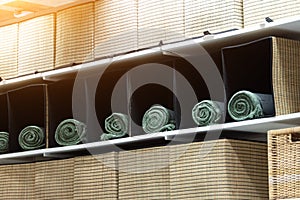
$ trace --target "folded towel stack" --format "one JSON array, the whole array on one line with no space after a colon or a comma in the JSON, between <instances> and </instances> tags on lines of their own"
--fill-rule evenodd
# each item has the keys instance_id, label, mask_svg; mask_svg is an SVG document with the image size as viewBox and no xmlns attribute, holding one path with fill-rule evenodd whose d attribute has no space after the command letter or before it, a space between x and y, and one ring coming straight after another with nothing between
<instances>
[{"instance_id":1,"label":"folded towel stack","mask_svg":"<svg viewBox=\"0 0 300 200\"><path fill-rule=\"evenodd\" d=\"M222 122L222 118L223 114L221 107L221 103L215 101L209 100L203 100L195 105L192 111L192 116L195 123L199 126L206 126L212 124L217 124Z\"/></svg>"},{"instance_id":2,"label":"folded towel stack","mask_svg":"<svg viewBox=\"0 0 300 200\"><path fill-rule=\"evenodd\" d=\"M234 94L229 101L228 106L228 112L232 119L237 120L235 121L240 121L244 120L249 119L259 118L264 116L260 98L257 94L247 91L243 90Z\"/></svg>"},{"instance_id":3,"label":"folded towel stack","mask_svg":"<svg viewBox=\"0 0 300 200\"><path fill-rule=\"evenodd\" d=\"M64 146L75 145L85 140L86 138L86 125L83 123L77 120L73 119L66 119L59 124L55 132L55 141L60 145Z\"/></svg>"},{"instance_id":4,"label":"folded towel stack","mask_svg":"<svg viewBox=\"0 0 300 200\"><path fill-rule=\"evenodd\" d=\"M31 150L40 148L44 146L46 144L44 143L45 135L43 129L37 126L26 126L20 133L18 139L19 144L23 150Z\"/></svg>"},{"instance_id":5,"label":"folded towel stack","mask_svg":"<svg viewBox=\"0 0 300 200\"><path fill-rule=\"evenodd\" d=\"M107 133L102 134L100 139L103 141L108 140L114 139L121 138L128 136L128 116L124 114L120 113L112 113L110 116L105 119L105 129Z\"/></svg>"},{"instance_id":6,"label":"folded towel stack","mask_svg":"<svg viewBox=\"0 0 300 200\"><path fill-rule=\"evenodd\" d=\"M9 133L5 132L0 132L0 153L3 153L8 152L9 148Z\"/></svg>"},{"instance_id":7,"label":"folded towel stack","mask_svg":"<svg viewBox=\"0 0 300 200\"><path fill-rule=\"evenodd\" d=\"M142 127L145 132L148 133L152 133L166 131L170 131L175 129L175 118L174 111L172 111L160 105L152 105L149 110L146 111L143 117L142 123Z\"/></svg>"}]
</instances>

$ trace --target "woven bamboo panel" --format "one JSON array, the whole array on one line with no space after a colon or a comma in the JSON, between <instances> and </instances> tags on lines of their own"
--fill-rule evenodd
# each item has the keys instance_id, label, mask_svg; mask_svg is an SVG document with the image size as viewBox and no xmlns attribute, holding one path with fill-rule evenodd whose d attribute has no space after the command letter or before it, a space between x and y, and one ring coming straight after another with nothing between
<instances>
[{"instance_id":1,"label":"woven bamboo panel","mask_svg":"<svg viewBox=\"0 0 300 200\"><path fill-rule=\"evenodd\" d=\"M105 199L118 200L118 184L117 162L117 154L112 152L113 153L108 153L99 155L78 157L75 158L74 177L74 200L84 200Z\"/></svg>"},{"instance_id":2,"label":"woven bamboo panel","mask_svg":"<svg viewBox=\"0 0 300 200\"><path fill-rule=\"evenodd\" d=\"M158 45L161 40L165 43L176 41L184 39L184 0L166 0L162 1L158 0L139 0L138 3L138 48L141 48Z\"/></svg>"},{"instance_id":3,"label":"woven bamboo panel","mask_svg":"<svg viewBox=\"0 0 300 200\"><path fill-rule=\"evenodd\" d=\"M208 30L212 32L218 32L236 28L243 28L243 10L242 0L185 0L184 9L185 13L184 17L185 21L185 37L189 38L203 35L203 32Z\"/></svg>"},{"instance_id":4,"label":"woven bamboo panel","mask_svg":"<svg viewBox=\"0 0 300 200\"><path fill-rule=\"evenodd\" d=\"M95 57L97 58L113 54L123 53L137 49L137 0L97 0L95 3Z\"/></svg>"},{"instance_id":5,"label":"woven bamboo panel","mask_svg":"<svg viewBox=\"0 0 300 200\"><path fill-rule=\"evenodd\" d=\"M189 144L179 145L170 147L170 189L171 199L258 199L268 199L267 148L265 144L241 141L229 140L217 140L219 141L199 142Z\"/></svg>"},{"instance_id":6,"label":"woven bamboo panel","mask_svg":"<svg viewBox=\"0 0 300 200\"><path fill-rule=\"evenodd\" d=\"M55 14L51 14L31 19L20 23L19 26L19 35L18 58L18 75L30 74L36 71L41 71L50 70L54 68L54 53L55 31Z\"/></svg>"},{"instance_id":7,"label":"woven bamboo panel","mask_svg":"<svg viewBox=\"0 0 300 200\"><path fill-rule=\"evenodd\" d=\"M18 76L17 75L17 65L18 37L18 24L12 24L14 25L3 26L5 27L0 27L0 41L1 45L0 52L0 77L6 79L14 77Z\"/></svg>"},{"instance_id":8,"label":"woven bamboo panel","mask_svg":"<svg viewBox=\"0 0 300 200\"><path fill-rule=\"evenodd\" d=\"M300 127L295 127L297 128L292 128L276 130L272 130L268 132L268 141L269 179L270 195L270 199L283 199L300 198L300 141Z\"/></svg>"},{"instance_id":9,"label":"woven bamboo panel","mask_svg":"<svg viewBox=\"0 0 300 200\"><path fill-rule=\"evenodd\" d=\"M1 199L10 200L19 200L36 199L34 195L34 180L35 182L34 174L35 176L34 164L20 164L16 165L6 165L0 166L0 177L1 175L0 193Z\"/></svg>"},{"instance_id":10,"label":"woven bamboo panel","mask_svg":"<svg viewBox=\"0 0 300 200\"><path fill-rule=\"evenodd\" d=\"M44 200L63 200L61 199L68 200L73 200L74 182L74 159L55 160L53 161L42 162L36 163L35 184L35 199Z\"/></svg>"},{"instance_id":11,"label":"woven bamboo panel","mask_svg":"<svg viewBox=\"0 0 300 200\"><path fill-rule=\"evenodd\" d=\"M300 76L300 72L299 68L300 62L300 41L296 41L287 39L279 38L273 38L273 52L272 69L274 100L276 111L276 115L280 115L298 112L300 112Z\"/></svg>"},{"instance_id":12,"label":"woven bamboo panel","mask_svg":"<svg viewBox=\"0 0 300 200\"><path fill-rule=\"evenodd\" d=\"M297 6L300 2L299 0L275 0L277 1L271 0L243 0L244 26L246 27L250 25L259 24L263 22L265 22L265 17L269 17L275 21L282 18L289 17L296 15L299 15L300 10L300 6Z\"/></svg>"},{"instance_id":13,"label":"woven bamboo panel","mask_svg":"<svg viewBox=\"0 0 300 200\"><path fill-rule=\"evenodd\" d=\"M169 199L170 196L169 191L169 170L168 155L169 157L168 147L154 147L156 148L141 149L129 151L124 151L119 153L119 198L124 200L129 199Z\"/></svg>"},{"instance_id":14,"label":"woven bamboo panel","mask_svg":"<svg viewBox=\"0 0 300 200\"><path fill-rule=\"evenodd\" d=\"M56 60L55 67L58 67L86 62L94 59L94 55L93 51L94 47L94 4L93 2L62 10L57 13L56 46Z\"/></svg>"}]
</instances>

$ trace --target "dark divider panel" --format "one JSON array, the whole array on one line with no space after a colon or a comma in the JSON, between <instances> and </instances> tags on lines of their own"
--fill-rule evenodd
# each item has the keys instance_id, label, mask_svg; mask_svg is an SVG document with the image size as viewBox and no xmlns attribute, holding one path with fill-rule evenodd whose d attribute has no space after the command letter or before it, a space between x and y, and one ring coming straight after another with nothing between
<instances>
[{"instance_id":1,"label":"dark divider panel","mask_svg":"<svg viewBox=\"0 0 300 200\"><path fill-rule=\"evenodd\" d=\"M0 94L0 131L8 132L9 130L8 115L7 94Z\"/></svg>"},{"instance_id":2,"label":"dark divider panel","mask_svg":"<svg viewBox=\"0 0 300 200\"><path fill-rule=\"evenodd\" d=\"M256 93L271 95L273 100L272 77L272 37L267 37L247 43L244 43L239 45L222 48L223 70L223 76L225 84L227 99L227 103L232 96L232 95L241 90L247 90ZM275 115L275 110L273 102L270 102L273 104L273 108L266 117ZM227 117L227 121L232 121L228 115Z\"/></svg>"},{"instance_id":3,"label":"dark divider panel","mask_svg":"<svg viewBox=\"0 0 300 200\"><path fill-rule=\"evenodd\" d=\"M141 123L144 112L154 103L160 104L170 109L174 109L174 96L171 91L155 84L147 84L147 78L151 79L151 75L146 69L151 69L151 65L160 64L169 66L168 68L172 71L172 61L171 63L172 56L165 56L160 53L154 53L152 54L129 58L122 59L110 64L108 68L106 68L99 81L96 94L96 108L98 120L101 124L102 129L104 130L104 120L113 112L120 112L131 116L134 122L129 124L131 136L140 135L144 133L141 127ZM169 74L163 78L172 83L173 78L172 74ZM142 72L138 71L142 68ZM156 76L160 75L158 72Z\"/></svg>"},{"instance_id":4,"label":"dark divider panel","mask_svg":"<svg viewBox=\"0 0 300 200\"><path fill-rule=\"evenodd\" d=\"M64 80L60 80L56 82L50 83L48 85L48 94L49 124L49 147L54 147L61 146L56 143L55 138L55 132L58 125L64 120L73 118L72 109L72 94L74 82L74 79L68 79Z\"/></svg>"},{"instance_id":5,"label":"dark divider panel","mask_svg":"<svg viewBox=\"0 0 300 200\"><path fill-rule=\"evenodd\" d=\"M13 90L8 92L8 106L9 122L10 144L10 148L11 152L23 151L20 146L18 142L18 137L21 130L28 126L32 125L41 127L44 131L46 140L47 136L47 114L46 85L44 84L38 84L36 85L31 85Z\"/></svg>"}]
</instances>

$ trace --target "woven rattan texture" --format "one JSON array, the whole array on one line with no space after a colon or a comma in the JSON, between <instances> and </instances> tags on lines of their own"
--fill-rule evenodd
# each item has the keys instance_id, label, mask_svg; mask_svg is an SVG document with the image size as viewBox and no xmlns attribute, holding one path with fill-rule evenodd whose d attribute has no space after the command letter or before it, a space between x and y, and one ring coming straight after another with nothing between
<instances>
[{"instance_id":1,"label":"woven rattan texture","mask_svg":"<svg viewBox=\"0 0 300 200\"><path fill-rule=\"evenodd\" d=\"M287 39L279 38L273 38L273 45L272 76L273 84L274 100L276 112L276 115L281 115L298 112L300 111L300 75L299 64L300 66L300 41L291 40Z\"/></svg>"},{"instance_id":2,"label":"woven rattan texture","mask_svg":"<svg viewBox=\"0 0 300 200\"><path fill-rule=\"evenodd\" d=\"M139 0L138 3L138 48L141 48L158 45L161 40L165 43L184 39L184 0L166 0L162 1L158 0Z\"/></svg>"},{"instance_id":3,"label":"woven rattan texture","mask_svg":"<svg viewBox=\"0 0 300 200\"><path fill-rule=\"evenodd\" d=\"M70 8L57 12L56 47L56 60L55 67L58 67L86 62L94 59L94 52L93 54L94 46L94 2L89 3Z\"/></svg>"},{"instance_id":4,"label":"woven rattan texture","mask_svg":"<svg viewBox=\"0 0 300 200\"><path fill-rule=\"evenodd\" d=\"M216 32L225 31L231 29L237 28L239 29L243 27L243 13L242 0L184 0L184 11L185 37L189 38L203 35L203 32L208 30L211 32Z\"/></svg>"},{"instance_id":5,"label":"woven rattan texture","mask_svg":"<svg viewBox=\"0 0 300 200\"><path fill-rule=\"evenodd\" d=\"M1 199L10 200L20 200L35 199L34 193L35 179L35 169L34 164L19 164L17 165L6 165L0 166L0 174L1 178L0 189L0 193Z\"/></svg>"},{"instance_id":6,"label":"woven rattan texture","mask_svg":"<svg viewBox=\"0 0 300 200\"><path fill-rule=\"evenodd\" d=\"M170 147L170 188L171 199L258 199L268 199L267 152L267 148L265 144L230 140L217 140L219 141L202 142L173 146Z\"/></svg>"},{"instance_id":7,"label":"woven rattan texture","mask_svg":"<svg viewBox=\"0 0 300 200\"><path fill-rule=\"evenodd\" d=\"M61 199L68 200L73 200L74 182L74 160L72 157L71 159L57 160L44 162L40 162L35 164L35 199L44 200L63 200Z\"/></svg>"},{"instance_id":8,"label":"woven rattan texture","mask_svg":"<svg viewBox=\"0 0 300 200\"><path fill-rule=\"evenodd\" d=\"M118 183L117 160L117 154L113 152L99 155L89 156L75 157L74 176L74 200L92 200L97 199L118 200Z\"/></svg>"},{"instance_id":9,"label":"woven rattan texture","mask_svg":"<svg viewBox=\"0 0 300 200\"><path fill-rule=\"evenodd\" d=\"M18 24L12 24L14 25L3 26L5 27L0 27L0 42L1 46L0 51L0 77L5 79L10 78L16 77L17 75L17 59L18 53L17 55L18 49L18 45L17 47L18 41Z\"/></svg>"},{"instance_id":10,"label":"woven rattan texture","mask_svg":"<svg viewBox=\"0 0 300 200\"><path fill-rule=\"evenodd\" d=\"M54 68L54 52L55 30L55 14L51 14L31 19L20 23L19 26L19 34L18 57L18 75L32 74L36 71L41 71L50 70Z\"/></svg>"},{"instance_id":11,"label":"woven rattan texture","mask_svg":"<svg viewBox=\"0 0 300 200\"><path fill-rule=\"evenodd\" d=\"M169 184L170 179L169 174L169 167L168 158L169 156L168 147L154 147L156 148L141 149L129 151L123 151L119 153L119 199L169 199L170 195Z\"/></svg>"},{"instance_id":12,"label":"woven rattan texture","mask_svg":"<svg viewBox=\"0 0 300 200\"><path fill-rule=\"evenodd\" d=\"M300 127L295 127L297 128L292 128L276 130L272 130L268 132L268 153L269 175L270 199L283 199L300 198L300 133Z\"/></svg>"},{"instance_id":13,"label":"woven rattan texture","mask_svg":"<svg viewBox=\"0 0 300 200\"><path fill-rule=\"evenodd\" d=\"M278 0L274 1L270 0L243 0L243 7L244 23L245 27L256 24L264 23L266 17L269 17L275 21L282 18L289 17L297 15L299 15L300 10L300 6L297 6L300 2L299 0Z\"/></svg>"},{"instance_id":14,"label":"woven rattan texture","mask_svg":"<svg viewBox=\"0 0 300 200\"><path fill-rule=\"evenodd\" d=\"M137 1L133 0L97 0L95 3L95 57L97 58L109 55L127 52L138 49L137 48Z\"/></svg>"}]
</instances>

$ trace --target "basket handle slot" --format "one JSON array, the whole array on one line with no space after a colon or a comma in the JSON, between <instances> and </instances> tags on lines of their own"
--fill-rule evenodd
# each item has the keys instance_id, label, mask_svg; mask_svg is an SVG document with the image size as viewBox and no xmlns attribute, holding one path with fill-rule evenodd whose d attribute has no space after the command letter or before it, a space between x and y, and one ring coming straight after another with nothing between
<instances>
[{"instance_id":1,"label":"basket handle slot","mask_svg":"<svg viewBox=\"0 0 300 200\"><path fill-rule=\"evenodd\" d=\"M291 142L298 143L300 143L300 132L294 132L296 133L291 133Z\"/></svg>"}]
</instances>

